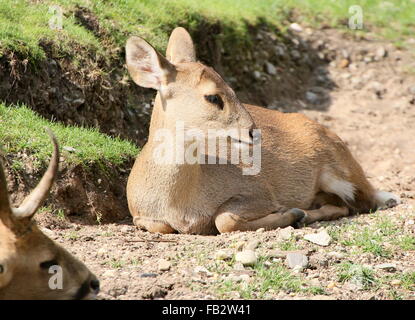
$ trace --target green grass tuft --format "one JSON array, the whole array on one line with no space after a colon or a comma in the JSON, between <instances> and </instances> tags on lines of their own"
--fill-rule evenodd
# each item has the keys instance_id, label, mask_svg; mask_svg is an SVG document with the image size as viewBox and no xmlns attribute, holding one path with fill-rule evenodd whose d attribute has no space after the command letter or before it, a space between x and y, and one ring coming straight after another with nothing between
<instances>
[{"instance_id":1,"label":"green grass tuft","mask_svg":"<svg viewBox=\"0 0 415 320\"><path fill-rule=\"evenodd\" d=\"M67 164L78 165L76 164L91 165L96 164L100 165L111 164L119 165L136 156L139 150L131 143L117 138L110 137L101 133L96 129L90 129L71 126L65 126L59 123L51 122L41 117L31 110L23 106L6 106L0 103L0 131L1 143L6 153L12 153L25 152L34 158L34 162L35 166L40 166L48 161L52 153L52 145L50 140L44 129L45 127L49 127L55 134L60 145L61 155L64 157ZM17 169L21 169L21 165L20 161L16 161L13 165ZM70 147L76 150L73 152L65 151L63 147Z\"/></svg>"}]
</instances>

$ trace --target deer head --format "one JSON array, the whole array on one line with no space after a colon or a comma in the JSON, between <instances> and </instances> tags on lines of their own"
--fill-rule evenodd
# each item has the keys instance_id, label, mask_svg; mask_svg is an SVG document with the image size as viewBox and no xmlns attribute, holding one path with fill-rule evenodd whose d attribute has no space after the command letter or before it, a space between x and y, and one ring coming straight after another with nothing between
<instances>
[{"instance_id":1,"label":"deer head","mask_svg":"<svg viewBox=\"0 0 415 320\"><path fill-rule=\"evenodd\" d=\"M49 193L54 180L57 174L59 161L59 151L57 141L53 134L49 132L54 145L54 152L48 168L38 185L24 201L20 207L14 208L10 206L5 175L0 162L0 299L79 299L92 298L99 292L99 282L83 263L79 261L63 248L58 245L40 231L33 219L34 215Z\"/></svg>"}]
</instances>

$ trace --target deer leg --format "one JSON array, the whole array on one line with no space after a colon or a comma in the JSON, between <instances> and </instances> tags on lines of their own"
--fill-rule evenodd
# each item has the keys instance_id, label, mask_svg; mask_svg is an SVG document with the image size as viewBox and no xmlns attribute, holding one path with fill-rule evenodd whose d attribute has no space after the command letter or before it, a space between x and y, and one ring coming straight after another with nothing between
<instances>
[{"instance_id":1,"label":"deer leg","mask_svg":"<svg viewBox=\"0 0 415 320\"><path fill-rule=\"evenodd\" d=\"M153 233L161 233L165 234L172 233L176 233L176 230L174 229L168 224L162 221L149 218L145 217L136 216L133 220L134 226L135 224L138 228L146 230Z\"/></svg>"},{"instance_id":2,"label":"deer leg","mask_svg":"<svg viewBox=\"0 0 415 320\"><path fill-rule=\"evenodd\" d=\"M297 227L299 227L319 221L328 220L333 220L350 215L349 208L345 207L340 207L332 205L323 205L321 208L313 210L304 210L305 217L296 224Z\"/></svg>"},{"instance_id":3,"label":"deer leg","mask_svg":"<svg viewBox=\"0 0 415 320\"><path fill-rule=\"evenodd\" d=\"M221 233L237 231L254 231L260 228L264 228L266 230L272 230L281 227L286 227L292 225L305 218L305 212L299 209L291 209L283 213L272 213L257 219L250 220L242 217L239 215L228 211L218 214L215 219L215 224L219 232Z\"/></svg>"}]
</instances>

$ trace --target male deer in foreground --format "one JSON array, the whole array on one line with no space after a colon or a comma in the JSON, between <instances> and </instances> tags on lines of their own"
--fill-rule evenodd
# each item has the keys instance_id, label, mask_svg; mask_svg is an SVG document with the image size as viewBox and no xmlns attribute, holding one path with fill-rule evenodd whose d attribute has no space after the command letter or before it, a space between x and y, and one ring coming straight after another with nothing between
<instances>
[{"instance_id":1,"label":"male deer in foreground","mask_svg":"<svg viewBox=\"0 0 415 320\"><path fill-rule=\"evenodd\" d=\"M18 208L10 207L6 181L2 166L0 162L0 300L53 299L85 299L94 298L99 290L99 282L86 266L61 247L54 242L39 230L32 218L47 196L58 171L59 157L58 145L54 135L50 133L54 146L53 156L46 172L38 185ZM62 288L59 288L59 280L50 279L61 269ZM50 267L59 267L51 272Z\"/></svg>"},{"instance_id":2,"label":"male deer in foreground","mask_svg":"<svg viewBox=\"0 0 415 320\"><path fill-rule=\"evenodd\" d=\"M356 212L365 213L375 210L379 207L397 205L400 201L398 197L388 192L376 191L366 178L364 172L342 140L329 130L301 114L279 112L256 106L241 103L233 91L214 70L197 61L192 39L184 28L175 28L170 37L165 58L141 37L131 37L126 43L126 59L128 70L134 82L140 86L158 90L151 119L148 141L137 158L128 180L127 191L128 204L136 226L152 232L171 233L214 234L220 232L245 231L263 228L267 230L294 225L309 224L319 220L329 220L347 216ZM206 132L211 129L228 129L235 128L251 133L244 139L236 139L240 148L251 148L254 144L252 130L261 129L261 171L254 175L243 175L239 164L171 163L159 164L154 151L161 145L156 132L167 129L174 135L178 122L183 123L186 130L196 129Z\"/></svg>"}]
</instances>

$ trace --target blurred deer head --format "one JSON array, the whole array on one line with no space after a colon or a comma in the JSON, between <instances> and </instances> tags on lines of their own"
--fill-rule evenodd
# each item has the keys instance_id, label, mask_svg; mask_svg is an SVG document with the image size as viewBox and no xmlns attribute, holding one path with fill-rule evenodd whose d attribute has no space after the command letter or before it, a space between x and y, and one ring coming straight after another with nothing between
<instances>
[{"instance_id":1,"label":"blurred deer head","mask_svg":"<svg viewBox=\"0 0 415 320\"><path fill-rule=\"evenodd\" d=\"M80 299L93 298L99 292L99 282L83 263L79 261L63 248L55 243L38 229L33 217L48 195L58 171L59 153L57 141L53 134L49 132L54 145L54 152L48 168L38 185L17 209L10 206L5 175L0 162L0 299Z\"/></svg>"}]
</instances>

